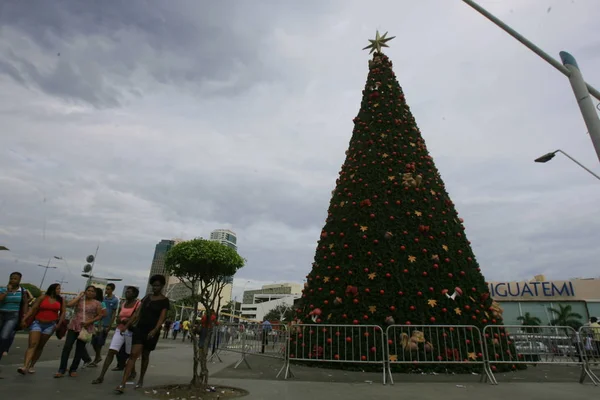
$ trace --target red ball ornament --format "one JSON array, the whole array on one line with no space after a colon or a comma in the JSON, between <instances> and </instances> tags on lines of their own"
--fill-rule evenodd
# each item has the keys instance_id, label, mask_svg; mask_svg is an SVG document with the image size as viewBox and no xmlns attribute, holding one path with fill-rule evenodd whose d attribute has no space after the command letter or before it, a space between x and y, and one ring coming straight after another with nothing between
<instances>
[{"instance_id":1,"label":"red ball ornament","mask_svg":"<svg viewBox=\"0 0 600 400\"><path fill-rule=\"evenodd\" d=\"M430 322L435 323L436 320L435 317L431 317L430 320Z\"/></svg>"},{"instance_id":2,"label":"red ball ornament","mask_svg":"<svg viewBox=\"0 0 600 400\"><path fill-rule=\"evenodd\" d=\"M416 309L416 307L412 305L408 308L412 311L415 311Z\"/></svg>"},{"instance_id":3,"label":"red ball ornament","mask_svg":"<svg viewBox=\"0 0 600 400\"><path fill-rule=\"evenodd\" d=\"M392 312L396 310L396 307L393 305L389 307L390 311L392 311Z\"/></svg>"},{"instance_id":4,"label":"red ball ornament","mask_svg":"<svg viewBox=\"0 0 600 400\"><path fill-rule=\"evenodd\" d=\"M355 325L359 324L359 321L355 319L354 321L353 319L353 324Z\"/></svg>"}]
</instances>

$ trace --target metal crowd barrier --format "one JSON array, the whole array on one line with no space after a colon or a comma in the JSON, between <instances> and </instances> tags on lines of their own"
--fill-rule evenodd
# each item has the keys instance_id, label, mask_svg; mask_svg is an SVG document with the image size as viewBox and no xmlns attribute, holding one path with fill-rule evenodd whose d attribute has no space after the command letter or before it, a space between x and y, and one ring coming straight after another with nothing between
<instances>
[{"instance_id":1,"label":"metal crowd barrier","mask_svg":"<svg viewBox=\"0 0 600 400\"><path fill-rule=\"evenodd\" d=\"M298 362L344 363L361 364L381 364L383 384L386 384L386 366L384 338L383 331L379 325L343 325L321 324L298 324L291 327L291 334L287 349L286 363L278 375L283 371L285 380L293 376L290 366L291 361Z\"/></svg>"},{"instance_id":2,"label":"metal crowd barrier","mask_svg":"<svg viewBox=\"0 0 600 400\"><path fill-rule=\"evenodd\" d=\"M486 355L493 375L495 364L530 364L534 365L541 364L555 364L579 366L581 370L579 382L583 383L587 375L594 385L598 385L598 379L589 367L586 353L582 351L580 332L576 331L572 328L567 326L537 326L507 325L501 326L489 325L484 327L483 334L486 339L485 343ZM492 382L497 385L495 377ZM502 339L508 336L508 341ZM509 346L513 346L514 350Z\"/></svg>"},{"instance_id":3,"label":"metal crowd barrier","mask_svg":"<svg viewBox=\"0 0 600 400\"><path fill-rule=\"evenodd\" d=\"M600 328L586 326L582 326L578 332L578 345L584 361L584 366L586 370L586 374L592 381L595 385L600 384L600 379L594 372L591 367L600 365Z\"/></svg>"},{"instance_id":4,"label":"metal crowd barrier","mask_svg":"<svg viewBox=\"0 0 600 400\"><path fill-rule=\"evenodd\" d=\"M494 378L486 361L482 334L477 327L469 325L448 326L444 325L391 325L386 330L388 360L387 365L387 370L390 382L394 384L392 373L392 366L400 364L409 364L415 366L422 364L430 364L446 365L451 364L474 365L481 366L481 381L488 380L494 382Z\"/></svg>"},{"instance_id":5,"label":"metal crowd barrier","mask_svg":"<svg viewBox=\"0 0 600 400\"><path fill-rule=\"evenodd\" d=\"M221 361L219 353L225 351L240 353L241 357L234 367L236 368L243 363L249 368L251 368L247 358L248 355L253 355L284 360L286 357L286 347L289 340L289 332L286 325L276 324L272 324L270 328L266 329L261 324L252 324L248 325L238 324L221 324L213 328L211 344L213 351L208 361L212 361L215 357Z\"/></svg>"},{"instance_id":6,"label":"metal crowd barrier","mask_svg":"<svg viewBox=\"0 0 600 400\"><path fill-rule=\"evenodd\" d=\"M276 378L283 374L284 380L293 377L290 363L303 362L362 364L381 365L383 385L389 380L393 385L393 365L473 365L481 368L481 380L498 384L494 374L497 364L517 365L522 364L549 364L572 365L581 368L580 383L584 383L586 376L597 386L600 380L590 366L600 364L600 328L583 327L576 331L572 327L559 326L487 325L482 330L470 325L390 325L384 330L378 325L299 324L288 326L275 324L266 332L260 324L220 324L214 328L210 346L214 350L209 359L218 358L221 351L238 352L241 356L234 369L243 363L250 369L247 356L252 355L280 359L285 361Z\"/></svg>"}]
</instances>

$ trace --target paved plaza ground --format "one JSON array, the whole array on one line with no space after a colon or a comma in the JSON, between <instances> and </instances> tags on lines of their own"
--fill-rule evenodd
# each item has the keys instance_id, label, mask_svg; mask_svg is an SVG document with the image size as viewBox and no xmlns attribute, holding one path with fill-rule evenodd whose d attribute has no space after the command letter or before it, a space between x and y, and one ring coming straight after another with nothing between
<instances>
[{"instance_id":1,"label":"paved plaza ground","mask_svg":"<svg viewBox=\"0 0 600 400\"><path fill-rule=\"evenodd\" d=\"M238 387L251 392L245 399L334 399L388 399L392 398L453 400L473 396L487 400L504 400L508 397L532 400L565 399L574 400L596 398L600 395L600 387L595 387L588 381L583 385L578 383L579 370L574 367L552 366L540 366L516 373L497 374L499 385L495 386L479 383L479 375L409 375L395 374L395 385L381 385L381 374L321 369L301 366L291 366L295 377L288 380L276 380L275 377L282 365L282 361L252 356L248 358L251 369L243 364L235 370L232 365L241 358L239 354L220 352L221 362L210 363L211 384ZM113 396L112 390L118 383L121 374L109 371L104 385L90 385L91 380L98 374L98 369L83 369L77 378L54 379L63 342L52 339L36 369L36 375L21 376L16 373L16 368L21 364L27 336L19 335L9 355L1 361L0 386L4 393L18 393L26 398L41 397L48 400L76 398L80 400L97 399ZM191 343L161 339L158 349L152 353L151 363L146 381L146 385L184 384L189 380L191 365ZM145 398L144 392L128 387L127 398Z\"/></svg>"}]
</instances>

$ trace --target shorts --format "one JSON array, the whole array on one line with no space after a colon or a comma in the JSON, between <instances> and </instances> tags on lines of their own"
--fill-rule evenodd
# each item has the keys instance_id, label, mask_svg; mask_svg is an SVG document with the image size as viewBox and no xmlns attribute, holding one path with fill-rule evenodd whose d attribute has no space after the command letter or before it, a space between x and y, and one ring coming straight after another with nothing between
<instances>
[{"instance_id":1,"label":"shorts","mask_svg":"<svg viewBox=\"0 0 600 400\"><path fill-rule=\"evenodd\" d=\"M146 351L151 351L155 350L160 336L160 334L155 335L154 337L149 339L148 337L149 333L155 328L140 327L136 327L132 329L132 345L142 345L145 352Z\"/></svg>"},{"instance_id":2,"label":"shorts","mask_svg":"<svg viewBox=\"0 0 600 400\"><path fill-rule=\"evenodd\" d=\"M106 341L108 328L100 328L98 329L97 329L93 336L91 341L92 345L96 347L103 347Z\"/></svg>"},{"instance_id":3,"label":"shorts","mask_svg":"<svg viewBox=\"0 0 600 400\"><path fill-rule=\"evenodd\" d=\"M109 349L114 351L119 352L125 344L125 351L127 354L131 354L132 340L132 332L128 330L122 333L118 330L116 330L113 336L110 344Z\"/></svg>"},{"instance_id":4,"label":"shorts","mask_svg":"<svg viewBox=\"0 0 600 400\"><path fill-rule=\"evenodd\" d=\"M53 334L57 323L55 322L41 322L35 319L29 328L30 332L41 332L41 334L49 336Z\"/></svg>"}]
</instances>

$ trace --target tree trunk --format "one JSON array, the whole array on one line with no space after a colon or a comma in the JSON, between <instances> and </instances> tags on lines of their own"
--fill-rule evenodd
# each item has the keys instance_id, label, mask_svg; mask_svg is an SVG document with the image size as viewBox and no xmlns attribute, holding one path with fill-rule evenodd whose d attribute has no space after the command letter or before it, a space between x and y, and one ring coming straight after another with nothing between
<instances>
[{"instance_id":1,"label":"tree trunk","mask_svg":"<svg viewBox=\"0 0 600 400\"><path fill-rule=\"evenodd\" d=\"M194 353L193 374L190 384L193 387L207 388L208 384L209 373L207 359L208 361L208 354L211 344L212 335L213 329L208 327L202 348L199 345L197 336L192 338ZM203 334L200 331L200 336Z\"/></svg>"}]
</instances>

